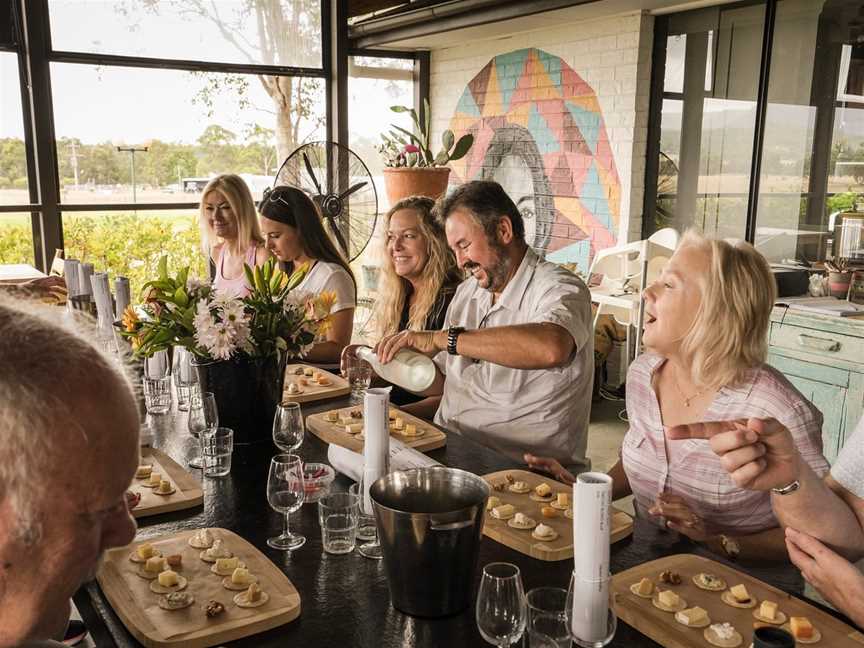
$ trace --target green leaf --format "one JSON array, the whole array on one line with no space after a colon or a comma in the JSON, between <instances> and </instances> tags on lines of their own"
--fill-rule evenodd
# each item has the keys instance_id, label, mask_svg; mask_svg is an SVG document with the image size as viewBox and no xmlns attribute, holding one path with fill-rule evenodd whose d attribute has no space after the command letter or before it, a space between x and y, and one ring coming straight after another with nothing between
<instances>
[{"instance_id":1,"label":"green leaf","mask_svg":"<svg viewBox=\"0 0 864 648\"><path fill-rule=\"evenodd\" d=\"M254 274L253 276L252 270L248 264L244 264L244 274L247 282L250 288L254 288L255 284Z\"/></svg>"},{"instance_id":2,"label":"green leaf","mask_svg":"<svg viewBox=\"0 0 864 648\"><path fill-rule=\"evenodd\" d=\"M402 113L409 112L410 109L404 106L399 105L395 105L390 107L390 110L397 113Z\"/></svg>"},{"instance_id":3,"label":"green leaf","mask_svg":"<svg viewBox=\"0 0 864 648\"><path fill-rule=\"evenodd\" d=\"M475 138L470 134L465 134L457 142L453 151L449 156L450 161L454 161L460 159L466 155L472 146Z\"/></svg>"},{"instance_id":4,"label":"green leaf","mask_svg":"<svg viewBox=\"0 0 864 648\"><path fill-rule=\"evenodd\" d=\"M423 148L423 144L419 138L414 134L398 126L393 125L393 129L394 128L408 136L418 147Z\"/></svg>"},{"instance_id":5,"label":"green leaf","mask_svg":"<svg viewBox=\"0 0 864 648\"><path fill-rule=\"evenodd\" d=\"M428 99L424 97L423 105L424 105L425 128L421 130L425 145L428 149L430 143L429 139L431 136L431 111Z\"/></svg>"},{"instance_id":6,"label":"green leaf","mask_svg":"<svg viewBox=\"0 0 864 648\"><path fill-rule=\"evenodd\" d=\"M157 270L158 274L160 280L166 281L169 279L167 269L168 256L162 256L158 262L157 266Z\"/></svg>"},{"instance_id":7,"label":"green leaf","mask_svg":"<svg viewBox=\"0 0 864 648\"><path fill-rule=\"evenodd\" d=\"M174 301L178 306L185 307L188 305L189 301L188 297L183 287L178 287L173 296Z\"/></svg>"},{"instance_id":8,"label":"green leaf","mask_svg":"<svg viewBox=\"0 0 864 648\"><path fill-rule=\"evenodd\" d=\"M442 144L444 148L445 152L449 152L453 146L455 141L455 136L452 130L448 129L442 133Z\"/></svg>"},{"instance_id":9,"label":"green leaf","mask_svg":"<svg viewBox=\"0 0 864 648\"><path fill-rule=\"evenodd\" d=\"M449 157L446 151L442 150L434 159L434 166L445 166L449 160Z\"/></svg>"}]
</instances>

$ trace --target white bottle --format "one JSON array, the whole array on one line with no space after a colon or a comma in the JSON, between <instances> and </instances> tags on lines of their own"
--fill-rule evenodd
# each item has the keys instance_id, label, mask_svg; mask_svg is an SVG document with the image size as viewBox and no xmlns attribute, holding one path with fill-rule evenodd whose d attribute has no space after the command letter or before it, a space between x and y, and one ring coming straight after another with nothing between
<instances>
[{"instance_id":1,"label":"white bottle","mask_svg":"<svg viewBox=\"0 0 864 648\"><path fill-rule=\"evenodd\" d=\"M355 353L358 357L368 362L379 376L389 382L412 392L419 393L424 391L432 385L436 377L437 369L431 358L412 350L402 348L389 363L383 365L371 348L367 347L359 347Z\"/></svg>"}]
</instances>

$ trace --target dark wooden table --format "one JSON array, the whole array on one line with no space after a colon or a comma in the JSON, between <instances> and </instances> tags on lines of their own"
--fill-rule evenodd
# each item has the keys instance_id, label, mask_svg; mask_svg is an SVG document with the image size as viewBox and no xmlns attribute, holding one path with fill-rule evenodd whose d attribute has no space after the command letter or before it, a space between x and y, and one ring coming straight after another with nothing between
<instances>
[{"instance_id":1,"label":"dark wooden table","mask_svg":"<svg viewBox=\"0 0 864 648\"><path fill-rule=\"evenodd\" d=\"M295 622L230 644L257 648L282 646L335 647L453 647L486 645L476 628L473 605L459 616L435 620L411 618L395 610L390 604L383 563L364 558L356 552L339 557L323 553L316 504L305 505L291 517L291 529L306 536L306 544L294 553L276 551L266 546L266 538L280 534L283 519L267 504L266 487L269 462L276 449L269 443L235 447L231 474L226 479L204 479L204 505L198 508L139 520L138 539L152 538L188 529L219 527L230 529L250 541L286 573L301 595L303 612ZM648 522L637 519L633 536L612 546L612 573L667 555L690 552L720 558ZM550 563L536 560L483 537L474 588L479 584L481 565L495 561L514 562L521 570L526 591L537 586L567 587L572 561ZM125 629L95 582L81 588L74 599L98 647L140 645ZM513 461L458 435L450 434L446 447L429 454L445 465L466 469L478 474L518 467ZM185 434L185 415L181 413L159 417L154 445L184 464L191 447L191 437ZM802 594L803 582L796 569L788 565L747 569L750 574L791 593ZM634 648L658 645L621 622L612 646ZM299 453L306 461L326 461L327 445L308 433ZM304 415L349 404L346 398L302 405ZM352 482L340 474L334 483L335 490L346 490Z\"/></svg>"}]
</instances>

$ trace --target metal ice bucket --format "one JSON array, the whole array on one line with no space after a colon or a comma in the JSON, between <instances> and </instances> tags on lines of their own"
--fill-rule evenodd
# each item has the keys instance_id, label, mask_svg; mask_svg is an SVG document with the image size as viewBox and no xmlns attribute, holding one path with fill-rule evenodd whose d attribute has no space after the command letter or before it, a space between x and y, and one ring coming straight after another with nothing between
<instances>
[{"instance_id":1,"label":"metal ice bucket","mask_svg":"<svg viewBox=\"0 0 864 648\"><path fill-rule=\"evenodd\" d=\"M462 470L438 466L393 472L377 480L370 489L393 607L407 614L422 617L439 617L459 613L470 604L486 501L489 495L489 488L485 481L473 474Z\"/></svg>"}]
</instances>

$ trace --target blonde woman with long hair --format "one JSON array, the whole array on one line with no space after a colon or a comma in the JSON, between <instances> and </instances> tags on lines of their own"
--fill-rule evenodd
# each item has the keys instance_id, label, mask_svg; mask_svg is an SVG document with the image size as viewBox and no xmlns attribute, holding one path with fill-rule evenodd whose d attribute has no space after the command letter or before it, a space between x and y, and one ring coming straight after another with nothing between
<instances>
[{"instance_id":1,"label":"blonde woman with long hair","mask_svg":"<svg viewBox=\"0 0 864 648\"><path fill-rule=\"evenodd\" d=\"M203 252L215 267L213 286L218 291L241 297L248 295L250 290L245 278L244 265L254 266L263 264L269 256L260 228L254 203L248 187L241 177L233 174L222 174L209 181L203 190L199 214L199 222Z\"/></svg>"},{"instance_id":2,"label":"blonde woman with long hair","mask_svg":"<svg viewBox=\"0 0 864 648\"><path fill-rule=\"evenodd\" d=\"M645 320L643 340L647 350L631 364L626 382L629 429L624 440L619 461L611 470L614 499L633 494L637 513L673 530L725 557L753 560L788 560L783 532L773 512L769 493L745 490L735 484L706 440L673 441L667 431L674 426L705 421L739 421L755 418L776 418L790 431L802 460L821 476L829 469L821 445L822 414L778 371L766 363L770 316L777 290L767 260L748 243L732 244L688 232L658 279L645 290ZM574 478L552 459L527 455L528 464L570 481Z\"/></svg>"},{"instance_id":3,"label":"blonde woman with long hair","mask_svg":"<svg viewBox=\"0 0 864 648\"><path fill-rule=\"evenodd\" d=\"M433 214L434 200L421 196L410 196L399 201L385 214L384 221L386 247L381 270L378 300L375 307L379 338L404 330L438 330L442 328L447 308L462 278L456 265L454 256L448 247L442 227ZM390 396L394 403L403 404L421 399L396 387ZM347 358L353 355L358 345L349 345L342 354L342 367L345 372Z\"/></svg>"}]
</instances>

